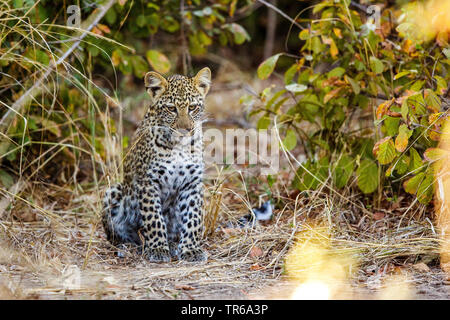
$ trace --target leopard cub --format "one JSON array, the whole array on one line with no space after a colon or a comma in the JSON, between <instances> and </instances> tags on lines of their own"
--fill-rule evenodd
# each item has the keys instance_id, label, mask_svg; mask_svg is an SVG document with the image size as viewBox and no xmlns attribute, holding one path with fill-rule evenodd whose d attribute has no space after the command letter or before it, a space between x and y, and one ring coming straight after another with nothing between
<instances>
[{"instance_id":1,"label":"leopard cub","mask_svg":"<svg viewBox=\"0 0 450 320\"><path fill-rule=\"evenodd\" d=\"M145 83L150 99L150 106L134 135L124 161L124 181L112 186L106 191L103 201L103 223L108 241L115 245L130 243L143 246L144 252L151 262L168 262L173 257L188 261L205 261L207 256L200 246L203 229L203 176L204 166L203 159L202 124L205 97L210 87L211 73L209 68L204 68L191 78L179 75L174 75L166 78L155 72L148 72L145 76Z\"/></svg>"}]
</instances>

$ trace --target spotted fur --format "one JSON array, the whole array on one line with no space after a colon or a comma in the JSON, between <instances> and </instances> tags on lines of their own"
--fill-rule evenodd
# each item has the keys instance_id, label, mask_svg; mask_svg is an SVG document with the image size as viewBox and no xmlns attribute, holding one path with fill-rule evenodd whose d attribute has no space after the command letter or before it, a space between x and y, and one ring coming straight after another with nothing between
<instances>
[{"instance_id":1,"label":"spotted fur","mask_svg":"<svg viewBox=\"0 0 450 320\"><path fill-rule=\"evenodd\" d=\"M204 100L210 85L210 69L204 68L193 78L177 75L171 76L166 79L154 71L145 75L145 84L150 97L150 106L134 135L131 145L124 159L124 181L113 186L107 190L104 198L103 223L108 240L115 245L127 243L142 245L149 260L156 262L162 261L167 262L173 257L189 261L204 261L207 257L205 252L199 247L203 229L203 175L204 167L202 155L202 131L201 124L204 107Z\"/></svg>"}]
</instances>

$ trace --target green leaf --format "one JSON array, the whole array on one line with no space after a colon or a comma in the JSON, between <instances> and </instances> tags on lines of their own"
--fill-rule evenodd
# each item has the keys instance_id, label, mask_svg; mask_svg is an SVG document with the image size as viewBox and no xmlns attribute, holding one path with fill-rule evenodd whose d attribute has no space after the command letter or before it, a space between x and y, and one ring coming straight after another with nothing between
<instances>
[{"instance_id":1,"label":"green leaf","mask_svg":"<svg viewBox=\"0 0 450 320\"><path fill-rule=\"evenodd\" d=\"M390 117L388 116L384 121L384 125L386 130L386 134L389 136L393 136L397 135L398 132L400 119L395 117Z\"/></svg>"},{"instance_id":2,"label":"green leaf","mask_svg":"<svg viewBox=\"0 0 450 320\"><path fill-rule=\"evenodd\" d=\"M372 70L375 74L380 74L383 72L384 68L383 62L377 58L372 56L371 58L370 56L370 66Z\"/></svg>"},{"instance_id":3,"label":"green leaf","mask_svg":"<svg viewBox=\"0 0 450 320\"><path fill-rule=\"evenodd\" d=\"M277 54L267 59L258 66L257 73L258 77L263 80L268 78L272 73L278 60L281 55L282 54Z\"/></svg>"},{"instance_id":4,"label":"green leaf","mask_svg":"<svg viewBox=\"0 0 450 320\"><path fill-rule=\"evenodd\" d=\"M173 33L179 30L180 26L179 22L172 17L170 16L166 16L161 22L161 28L171 33Z\"/></svg>"},{"instance_id":5,"label":"green leaf","mask_svg":"<svg viewBox=\"0 0 450 320\"><path fill-rule=\"evenodd\" d=\"M302 40L306 40L310 38L310 34L309 29L303 29L299 34L299 39Z\"/></svg>"},{"instance_id":6,"label":"green leaf","mask_svg":"<svg viewBox=\"0 0 450 320\"><path fill-rule=\"evenodd\" d=\"M433 107L436 111L439 111L441 108L441 101L439 97L435 94L435 92L429 89L425 89L427 90L424 90L425 103L429 106Z\"/></svg>"},{"instance_id":7,"label":"green leaf","mask_svg":"<svg viewBox=\"0 0 450 320\"><path fill-rule=\"evenodd\" d=\"M397 153L395 149L394 143L391 138L385 141L379 145L379 149L377 153L377 159L382 165L388 164L393 161L396 157Z\"/></svg>"},{"instance_id":8,"label":"green leaf","mask_svg":"<svg viewBox=\"0 0 450 320\"><path fill-rule=\"evenodd\" d=\"M401 107L401 111L402 117L406 122L408 120L409 108L408 103L406 98L402 103Z\"/></svg>"},{"instance_id":9,"label":"green leaf","mask_svg":"<svg viewBox=\"0 0 450 320\"><path fill-rule=\"evenodd\" d=\"M407 71L403 71L399 73L394 76L394 80L400 79L401 78L411 73L411 71L409 70Z\"/></svg>"},{"instance_id":10,"label":"green leaf","mask_svg":"<svg viewBox=\"0 0 450 320\"><path fill-rule=\"evenodd\" d=\"M264 116L260 118L257 123L257 129L262 130L267 129L271 123L271 121L270 117L266 116Z\"/></svg>"},{"instance_id":11,"label":"green leaf","mask_svg":"<svg viewBox=\"0 0 450 320\"><path fill-rule=\"evenodd\" d=\"M363 193L368 194L373 192L377 189L378 185L378 166L372 160L365 159L361 163L356 173L357 175L357 180L358 186Z\"/></svg>"},{"instance_id":12,"label":"green leaf","mask_svg":"<svg viewBox=\"0 0 450 320\"><path fill-rule=\"evenodd\" d=\"M121 56L120 59L119 69L123 74L128 75L132 73L133 69L131 61L129 56Z\"/></svg>"},{"instance_id":13,"label":"green leaf","mask_svg":"<svg viewBox=\"0 0 450 320\"><path fill-rule=\"evenodd\" d=\"M250 37L246 30L240 25L236 23L232 23L224 26L224 28L228 29L233 35L234 42L239 45L243 43L247 40L248 41L250 41Z\"/></svg>"},{"instance_id":14,"label":"green leaf","mask_svg":"<svg viewBox=\"0 0 450 320\"><path fill-rule=\"evenodd\" d=\"M358 95L360 93L361 89L359 83L350 77L349 78L346 74L344 77L346 81L348 81L350 84L354 93Z\"/></svg>"},{"instance_id":15,"label":"green leaf","mask_svg":"<svg viewBox=\"0 0 450 320\"><path fill-rule=\"evenodd\" d=\"M414 114L419 115L425 115L427 112L426 108L425 101L421 92L412 95L408 97L407 102L408 100L408 106L413 109L412 110Z\"/></svg>"},{"instance_id":16,"label":"green leaf","mask_svg":"<svg viewBox=\"0 0 450 320\"><path fill-rule=\"evenodd\" d=\"M144 59L140 56L136 55L134 55L130 57L131 63L133 67L133 72L135 76L139 78L143 78L145 74L148 70L148 65Z\"/></svg>"},{"instance_id":17,"label":"green leaf","mask_svg":"<svg viewBox=\"0 0 450 320\"><path fill-rule=\"evenodd\" d=\"M283 89L275 93L272 97L266 104L265 108L268 109L270 109L275 102L287 91Z\"/></svg>"},{"instance_id":18,"label":"green leaf","mask_svg":"<svg viewBox=\"0 0 450 320\"><path fill-rule=\"evenodd\" d=\"M277 178L275 175L275 179L272 175L267 175L267 180L269 187L272 187L275 182L276 182Z\"/></svg>"},{"instance_id":19,"label":"green leaf","mask_svg":"<svg viewBox=\"0 0 450 320\"><path fill-rule=\"evenodd\" d=\"M419 81L415 81L410 87L410 90L417 92L420 91L425 83L425 80L417 80Z\"/></svg>"},{"instance_id":20,"label":"green leaf","mask_svg":"<svg viewBox=\"0 0 450 320\"><path fill-rule=\"evenodd\" d=\"M136 19L136 25L142 28L143 27L146 25L146 18L144 14L139 15Z\"/></svg>"},{"instance_id":21,"label":"green leaf","mask_svg":"<svg viewBox=\"0 0 450 320\"><path fill-rule=\"evenodd\" d=\"M284 83L287 85L292 83L293 81L293 79L298 70L297 71L297 66L298 65L294 64L285 72L284 79Z\"/></svg>"},{"instance_id":22,"label":"green leaf","mask_svg":"<svg viewBox=\"0 0 450 320\"><path fill-rule=\"evenodd\" d=\"M424 179L420 184L417 191L417 195L416 195L419 202L423 204L428 204L432 199L434 192L434 176L432 170L427 170Z\"/></svg>"},{"instance_id":23,"label":"green leaf","mask_svg":"<svg viewBox=\"0 0 450 320\"><path fill-rule=\"evenodd\" d=\"M416 194L418 201L423 204L428 204L432 199L434 192L434 176L432 170L428 169L426 172L422 172L418 174L410 179L404 182L403 186L406 192L412 194Z\"/></svg>"},{"instance_id":24,"label":"green leaf","mask_svg":"<svg viewBox=\"0 0 450 320\"><path fill-rule=\"evenodd\" d=\"M412 194L416 194L419 186L420 184L423 180L425 176L425 174L426 173L422 172L407 180L403 183L404 190L408 193Z\"/></svg>"},{"instance_id":25,"label":"green leaf","mask_svg":"<svg viewBox=\"0 0 450 320\"><path fill-rule=\"evenodd\" d=\"M439 96L440 95L446 94L447 90L447 81L443 78L437 75L434 76L434 77L436 81L437 85L436 92Z\"/></svg>"},{"instance_id":26,"label":"green leaf","mask_svg":"<svg viewBox=\"0 0 450 320\"><path fill-rule=\"evenodd\" d=\"M309 160L297 169L296 175L292 183L293 187L301 191L308 190L314 190L320 185L321 181L325 181L328 175L329 167L329 161L328 157L322 157L318 162L314 162Z\"/></svg>"},{"instance_id":27,"label":"green leaf","mask_svg":"<svg viewBox=\"0 0 450 320\"><path fill-rule=\"evenodd\" d=\"M347 155L343 155L339 160L336 165L333 171L333 179L334 183L337 188L343 188L348 182L353 173L354 167L354 163L353 159L349 156Z\"/></svg>"},{"instance_id":28,"label":"green leaf","mask_svg":"<svg viewBox=\"0 0 450 320\"><path fill-rule=\"evenodd\" d=\"M19 9L23 8L24 4L23 5L23 0L13 0L13 7L17 9Z\"/></svg>"},{"instance_id":29,"label":"green leaf","mask_svg":"<svg viewBox=\"0 0 450 320\"><path fill-rule=\"evenodd\" d=\"M409 171L412 172L416 170L417 170L423 166L423 162L421 157L415 148L412 147L408 150L410 150L410 160Z\"/></svg>"},{"instance_id":30,"label":"green leaf","mask_svg":"<svg viewBox=\"0 0 450 320\"><path fill-rule=\"evenodd\" d=\"M109 9L105 16L105 20L107 21L109 25L111 25L115 23L117 19L117 15L115 10L113 9L115 8L110 8L112 9Z\"/></svg>"},{"instance_id":31,"label":"green leaf","mask_svg":"<svg viewBox=\"0 0 450 320\"><path fill-rule=\"evenodd\" d=\"M153 68L156 71L162 73L166 73L171 69L171 65L169 60L165 55L160 52L156 50L150 50L146 52L146 56L147 60Z\"/></svg>"},{"instance_id":32,"label":"green leaf","mask_svg":"<svg viewBox=\"0 0 450 320\"><path fill-rule=\"evenodd\" d=\"M321 1L321 2L315 5L314 4L313 14L315 14L319 12L324 9L324 8L328 6L332 6L333 4L326 1Z\"/></svg>"},{"instance_id":33,"label":"green leaf","mask_svg":"<svg viewBox=\"0 0 450 320\"><path fill-rule=\"evenodd\" d=\"M31 60L41 64L45 66L48 66L50 61L50 59L46 52L44 51L38 50L34 50L30 49L25 52L24 57L26 57ZM30 67L34 64L30 62L27 62L24 64Z\"/></svg>"},{"instance_id":34,"label":"green leaf","mask_svg":"<svg viewBox=\"0 0 450 320\"><path fill-rule=\"evenodd\" d=\"M338 77L338 78L345 74L345 69L341 67L337 67L328 72L327 77L329 80L332 77Z\"/></svg>"},{"instance_id":35,"label":"green leaf","mask_svg":"<svg viewBox=\"0 0 450 320\"><path fill-rule=\"evenodd\" d=\"M449 153L447 150L439 148L428 148L424 153L424 157L426 161L436 161L444 158L448 158L449 157Z\"/></svg>"},{"instance_id":36,"label":"green leaf","mask_svg":"<svg viewBox=\"0 0 450 320\"><path fill-rule=\"evenodd\" d=\"M212 44L212 40L205 32L201 31L198 34L198 38L201 43L206 46L208 46Z\"/></svg>"},{"instance_id":37,"label":"green leaf","mask_svg":"<svg viewBox=\"0 0 450 320\"><path fill-rule=\"evenodd\" d=\"M320 39L316 36L311 39L311 48L314 54L317 55L321 53L324 47Z\"/></svg>"},{"instance_id":38,"label":"green leaf","mask_svg":"<svg viewBox=\"0 0 450 320\"><path fill-rule=\"evenodd\" d=\"M410 159L408 156L404 155L402 155L396 163L396 167L395 167L397 174L401 175L405 174L408 170Z\"/></svg>"},{"instance_id":39,"label":"green leaf","mask_svg":"<svg viewBox=\"0 0 450 320\"><path fill-rule=\"evenodd\" d=\"M296 147L297 143L297 137L295 131L291 129L287 130L285 138L283 140L283 145L287 151L290 151Z\"/></svg>"},{"instance_id":40,"label":"green leaf","mask_svg":"<svg viewBox=\"0 0 450 320\"><path fill-rule=\"evenodd\" d=\"M0 169L0 181L2 185L4 188L8 189L14 184L14 180L12 176L4 170Z\"/></svg>"}]
</instances>

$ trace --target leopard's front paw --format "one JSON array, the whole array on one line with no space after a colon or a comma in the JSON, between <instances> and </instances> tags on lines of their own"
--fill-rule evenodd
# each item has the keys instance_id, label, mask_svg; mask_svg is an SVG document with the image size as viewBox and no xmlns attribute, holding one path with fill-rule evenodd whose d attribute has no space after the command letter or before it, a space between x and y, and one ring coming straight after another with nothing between
<instances>
[{"instance_id":1,"label":"leopard's front paw","mask_svg":"<svg viewBox=\"0 0 450 320\"><path fill-rule=\"evenodd\" d=\"M181 252L178 259L190 262L200 262L205 261L207 260L207 256L206 252L201 249L198 248L192 249Z\"/></svg>"},{"instance_id":2,"label":"leopard's front paw","mask_svg":"<svg viewBox=\"0 0 450 320\"><path fill-rule=\"evenodd\" d=\"M169 250L164 248L156 248L151 249L147 249L146 251L147 257L150 262L170 262L171 260L171 258Z\"/></svg>"}]
</instances>

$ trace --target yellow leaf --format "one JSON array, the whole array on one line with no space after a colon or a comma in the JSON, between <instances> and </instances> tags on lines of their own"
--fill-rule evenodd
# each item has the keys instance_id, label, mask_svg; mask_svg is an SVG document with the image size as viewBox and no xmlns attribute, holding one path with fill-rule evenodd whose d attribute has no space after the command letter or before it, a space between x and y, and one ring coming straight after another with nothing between
<instances>
[{"instance_id":1,"label":"yellow leaf","mask_svg":"<svg viewBox=\"0 0 450 320\"><path fill-rule=\"evenodd\" d=\"M333 31L336 36L340 39L342 39L342 33L341 29L337 28L333 28Z\"/></svg>"},{"instance_id":2,"label":"yellow leaf","mask_svg":"<svg viewBox=\"0 0 450 320\"><path fill-rule=\"evenodd\" d=\"M408 138L406 134L407 133L403 133L401 131L397 137L396 136L395 143L395 147L397 151L402 152L405 150L408 144Z\"/></svg>"},{"instance_id":3,"label":"yellow leaf","mask_svg":"<svg viewBox=\"0 0 450 320\"><path fill-rule=\"evenodd\" d=\"M412 134L412 130L409 130L407 126L404 124L402 125L401 125L399 129L399 133L395 140L395 147L397 151L402 152L405 150L408 144L408 140L409 138Z\"/></svg>"},{"instance_id":4,"label":"yellow leaf","mask_svg":"<svg viewBox=\"0 0 450 320\"><path fill-rule=\"evenodd\" d=\"M110 33L111 30L110 29L107 25L102 24L98 24L97 26L99 29L105 33Z\"/></svg>"},{"instance_id":5,"label":"yellow leaf","mask_svg":"<svg viewBox=\"0 0 450 320\"><path fill-rule=\"evenodd\" d=\"M146 54L147 61L148 61L155 71L162 73L167 73L171 68L171 64L168 58L162 53L156 50L148 50Z\"/></svg>"},{"instance_id":6,"label":"yellow leaf","mask_svg":"<svg viewBox=\"0 0 450 320\"><path fill-rule=\"evenodd\" d=\"M113 65L116 67L120 64L121 58L119 53L116 49L115 51L113 51L111 58Z\"/></svg>"},{"instance_id":7,"label":"yellow leaf","mask_svg":"<svg viewBox=\"0 0 450 320\"><path fill-rule=\"evenodd\" d=\"M377 119L381 119L383 115L385 115L394 101L395 100L394 98L381 104L377 107L377 111L376 112Z\"/></svg>"},{"instance_id":8,"label":"yellow leaf","mask_svg":"<svg viewBox=\"0 0 450 320\"><path fill-rule=\"evenodd\" d=\"M336 57L339 53L339 51L333 39L331 39L330 46L330 53L333 58L337 58Z\"/></svg>"},{"instance_id":9,"label":"yellow leaf","mask_svg":"<svg viewBox=\"0 0 450 320\"><path fill-rule=\"evenodd\" d=\"M100 29L95 26L92 28L92 33L100 35L103 35L103 33Z\"/></svg>"}]
</instances>

